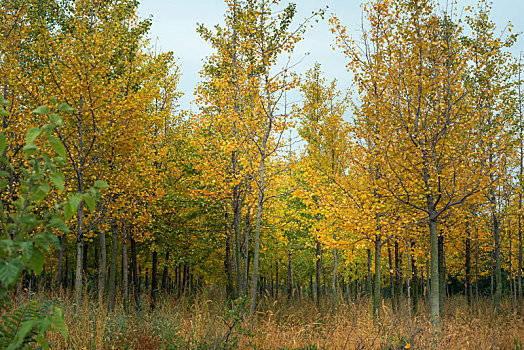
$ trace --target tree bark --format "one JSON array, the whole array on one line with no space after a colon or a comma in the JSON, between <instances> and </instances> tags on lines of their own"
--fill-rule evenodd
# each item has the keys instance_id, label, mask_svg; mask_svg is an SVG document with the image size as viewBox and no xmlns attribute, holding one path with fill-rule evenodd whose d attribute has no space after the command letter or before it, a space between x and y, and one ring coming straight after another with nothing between
<instances>
[{"instance_id":1,"label":"tree bark","mask_svg":"<svg viewBox=\"0 0 524 350\"><path fill-rule=\"evenodd\" d=\"M168 288L168 274L169 274L168 270L169 254L169 250L167 250L165 254L165 263L163 272L162 277L162 288L164 292L167 292Z\"/></svg>"},{"instance_id":2,"label":"tree bark","mask_svg":"<svg viewBox=\"0 0 524 350\"><path fill-rule=\"evenodd\" d=\"M469 307L470 306L471 308L472 303L472 299L471 276L471 240L470 236L469 227L467 229L467 236L465 240L465 292Z\"/></svg>"},{"instance_id":3,"label":"tree bark","mask_svg":"<svg viewBox=\"0 0 524 350\"><path fill-rule=\"evenodd\" d=\"M127 234L127 230L125 217L122 222L122 230L123 234L122 243L122 272L123 276L122 280L123 288L123 303L125 312L129 312L129 280L128 269Z\"/></svg>"},{"instance_id":4,"label":"tree bark","mask_svg":"<svg viewBox=\"0 0 524 350\"><path fill-rule=\"evenodd\" d=\"M441 233L438 237L438 258L439 280L439 314L442 319L444 312L444 302L446 294L446 280L445 267L444 236L442 230Z\"/></svg>"},{"instance_id":5,"label":"tree bark","mask_svg":"<svg viewBox=\"0 0 524 350\"><path fill-rule=\"evenodd\" d=\"M261 148L262 150L260 157L260 168L258 186L259 184L259 190L257 204L257 211L255 231L254 244L253 269L253 273L251 293L250 315L253 315L255 310L257 293L257 286L259 275L259 266L260 244L260 237L263 214L263 209L265 190L265 166L266 154L265 156L266 143L270 133L267 133L263 144Z\"/></svg>"},{"instance_id":6,"label":"tree bark","mask_svg":"<svg viewBox=\"0 0 524 350\"><path fill-rule=\"evenodd\" d=\"M60 238L60 247L58 260L57 273L57 283L60 287L64 287L63 268L64 252L65 246L66 234L62 234Z\"/></svg>"},{"instance_id":7,"label":"tree bark","mask_svg":"<svg viewBox=\"0 0 524 350\"><path fill-rule=\"evenodd\" d=\"M321 291L321 273L322 263L321 259L322 253L321 244L317 239L316 244L316 299L317 305L318 307L320 303Z\"/></svg>"},{"instance_id":8,"label":"tree bark","mask_svg":"<svg viewBox=\"0 0 524 350\"><path fill-rule=\"evenodd\" d=\"M151 289L151 309L154 310L156 306L157 297L158 289L157 270L158 258L158 254L156 250L152 252L152 262Z\"/></svg>"},{"instance_id":9,"label":"tree bark","mask_svg":"<svg viewBox=\"0 0 524 350\"><path fill-rule=\"evenodd\" d=\"M380 316L381 289L381 238L378 234L375 239L375 278L374 283L373 306L373 318ZM370 252L368 249L368 254Z\"/></svg>"},{"instance_id":10,"label":"tree bark","mask_svg":"<svg viewBox=\"0 0 524 350\"><path fill-rule=\"evenodd\" d=\"M430 300L430 312L432 325L435 332L438 332L440 324L440 300L439 277L439 267L438 250L439 240L437 228L437 218L434 216L430 216L429 225L430 234L431 264L431 277Z\"/></svg>"},{"instance_id":11,"label":"tree bark","mask_svg":"<svg viewBox=\"0 0 524 350\"><path fill-rule=\"evenodd\" d=\"M131 265L134 294L135 306L136 310L140 310L140 283L137 268L137 260L136 247L136 243L133 237L130 237L131 251Z\"/></svg>"},{"instance_id":12,"label":"tree bark","mask_svg":"<svg viewBox=\"0 0 524 350\"><path fill-rule=\"evenodd\" d=\"M107 257L106 238L106 234L105 229L101 229L99 233L100 253L100 258L98 282L98 300L100 307L103 303L105 291L106 276L107 264Z\"/></svg>"},{"instance_id":13,"label":"tree bark","mask_svg":"<svg viewBox=\"0 0 524 350\"><path fill-rule=\"evenodd\" d=\"M109 309L112 313L114 311L116 299L116 278L117 270L118 248L118 233L116 220L113 220L111 224L112 232L111 262L110 267L109 278L108 295Z\"/></svg>"}]
</instances>

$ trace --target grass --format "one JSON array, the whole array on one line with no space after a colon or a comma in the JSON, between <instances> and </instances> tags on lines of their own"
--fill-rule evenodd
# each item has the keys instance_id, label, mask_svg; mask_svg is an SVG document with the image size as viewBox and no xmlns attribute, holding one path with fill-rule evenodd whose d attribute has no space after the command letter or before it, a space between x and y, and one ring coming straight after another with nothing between
<instances>
[{"instance_id":1,"label":"grass","mask_svg":"<svg viewBox=\"0 0 524 350\"><path fill-rule=\"evenodd\" d=\"M105 305L99 307L97 302L86 294L85 303L74 313L71 295L65 292L31 294L27 293L17 298L16 303L23 303L31 299L42 299L59 297L63 300L69 333L67 341L56 333L48 336L55 349L283 349L419 349L524 349L524 317L513 308L509 300L502 302L500 311L497 316L489 299L481 300L478 310L471 310L463 297L454 297L447 300L445 314L438 339L432 336L426 305L421 302L417 311L410 320L406 304L397 314L393 312L387 300L383 303L380 317L374 321L371 315L369 299L365 298L341 302L334 314L329 304L318 306L309 299L297 300L290 304L284 299L275 300L266 296L261 299L256 316L247 317L247 300L227 301L223 294L216 290L209 290L200 294L178 298L168 296L162 297L154 311L145 306L140 312L134 311L126 314L120 306L113 313L109 313ZM142 305L150 305L147 296L142 295Z\"/></svg>"}]
</instances>

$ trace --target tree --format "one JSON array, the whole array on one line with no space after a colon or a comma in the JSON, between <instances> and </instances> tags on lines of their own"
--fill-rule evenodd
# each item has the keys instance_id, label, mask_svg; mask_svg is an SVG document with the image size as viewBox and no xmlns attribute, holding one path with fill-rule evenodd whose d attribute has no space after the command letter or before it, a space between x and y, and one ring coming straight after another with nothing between
<instances>
[{"instance_id":1,"label":"tree","mask_svg":"<svg viewBox=\"0 0 524 350\"><path fill-rule=\"evenodd\" d=\"M453 12L446 11L442 16L436 14L436 8L433 2L421 0L417 1L374 1L367 4L365 8L369 29L365 31L363 52L358 50L336 18L332 20L334 32L338 33L338 41L348 57L350 67L355 73L355 80L359 87L361 102L359 117L358 125L377 141L381 167L386 171L380 182L382 189L397 201L416 210L428 224L431 247L431 317L435 331L439 326L439 308L438 222L451 208L461 205L473 195L484 189L492 180L490 176L500 165L481 147L488 140L501 140L493 150L494 154L501 155L509 148L509 139L506 135L507 120L502 115L487 128L485 116L472 107L473 89L469 82L472 75L470 62L474 60L473 50L461 40L465 36L463 26L455 19Z\"/></svg>"}]
</instances>

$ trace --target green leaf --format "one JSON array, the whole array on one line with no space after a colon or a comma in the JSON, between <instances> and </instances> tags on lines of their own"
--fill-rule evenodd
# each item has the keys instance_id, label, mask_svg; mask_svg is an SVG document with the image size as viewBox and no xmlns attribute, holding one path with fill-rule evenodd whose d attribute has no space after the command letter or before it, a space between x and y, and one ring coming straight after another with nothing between
<instances>
[{"instance_id":1,"label":"green leaf","mask_svg":"<svg viewBox=\"0 0 524 350\"><path fill-rule=\"evenodd\" d=\"M0 130L0 154L4 154L3 153L7 146L7 141L5 136Z\"/></svg>"},{"instance_id":2,"label":"green leaf","mask_svg":"<svg viewBox=\"0 0 524 350\"><path fill-rule=\"evenodd\" d=\"M2 117L7 116L10 114L2 107L0 107L0 116Z\"/></svg>"},{"instance_id":3,"label":"green leaf","mask_svg":"<svg viewBox=\"0 0 524 350\"><path fill-rule=\"evenodd\" d=\"M59 126L59 127L63 125L63 120L60 116L55 113L53 113L49 115L49 116L51 120L55 125Z\"/></svg>"},{"instance_id":4,"label":"green leaf","mask_svg":"<svg viewBox=\"0 0 524 350\"><path fill-rule=\"evenodd\" d=\"M63 192L64 188L65 178L64 174L63 174L59 172L54 172L50 174L50 176L51 180L56 187L59 191L59 192Z\"/></svg>"},{"instance_id":5,"label":"green leaf","mask_svg":"<svg viewBox=\"0 0 524 350\"><path fill-rule=\"evenodd\" d=\"M2 96L0 96L0 105L7 105L10 103Z\"/></svg>"},{"instance_id":6,"label":"green leaf","mask_svg":"<svg viewBox=\"0 0 524 350\"><path fill-rule=\"evenodd\" d=\"M44 261L44 254L37 248L33 248L33 253L30 259L29 260L33 269L37 275L41 273L43 269Z\"/></svg>"},{"instance_id":7,"label":"green leaf","mask_svg":"<svg viewBox=\"0 0 524 350\"><path fill-rule=\"evenodd\" d=\"M30 260L33 254L34 247L32 242L24 242L24 244L22 248L22 253L24 258L28 260Z\"/></svg>"},{"instance_id":8,"label":"green leaf","mask_svg":"<svg viewBox=\"0 0 524 350\"><path fill-rule=\"evenodd\" d=\"M51 135L47 137L50 144L58 155L63 158L65 159L66 157L66 150L64 145L63 144L57 137Z\"/></svg>"},{"instance_id":9,"label":"green leaf","mask_svg":"<svg viewBox=\"0 0 524 350\"><path fill-rule=\"evenodd\" d=\"M43 115L44 114L46 115L50 113L50 110L48 106L42 105L44 106L40 106L36 109L32 111L32 113L37 114Z\"/></svg>"},{"instance_id":10,"label":"green leaf","mask_svg":"<svg viewBox=\"0 0 524 350\"><path fill-rule=\"evenodd\" d=\"M61 218L55 217L50 220L49 224L53 227L65 233L69 233L70 231L66 224L65 223Z\"/></svg>"},{"instance_id":11,"label":"green leaf","mask_svg":"<svg viewBox=\"0 0 524 350\"><path fill-rule=\"evenodd\" d=\"M59 110L66 113L71 113L75 111L73 108L66 103L63 103L58 106L58 110Z\"/></svg>"},{"instance_id":12,"label":"green leaf","mask_svg":"<svg viewBox=\"0 0 524 350\"><path fill-rule=\"evenodd\" d=\"M69 202L65 202L63 206L64 212L64 216L65 220L68 220L73 217L74 213L74 211L70 203Z\"/></svg>"},{"instance_id":13,"label":"green leaf","mask_svg":"<svg viewBox=\"0 0 524 350\"><path fill-rule=\"evenodd\" d=\"M93 212L95 209L96 200L95 199L91 194L85 194L84 197L84 199L90 211Z\"/></svg>"},{"instance_id":14,"label":"green leaf","mask_svg":"<svg viewBox=\"0 0 524 350\"><path fill-rule=\"evenodd\" d=\"M26 337L33 327L36 320L30 319L25 321L24 321L18 329L18 330L14 338L7 348L7 350L12 350L19 349L20 345L22 345L23 342Z\"/></svg>"},{"instance_id":15,"label":"green leaf","mask_svg":"<svg viewBox=\"0 0 524 350\"><path fill-rule=\"evenodd\" d=\"M8 286L15 281L21 269L20 256L8 262L6 261L0 261L0 281L6 286Z\"/></svg>"},{"instance_id":16,"label":"green leaf","mask_svg":"<svg viewBox=\"0 0 524 350\"><path fill-rule=\"evenodd\" d=\"M60 308L55 306L53 309L54 313L51 320L54 327L63 335L66 340L68 336L67 327L64 320L63 310Z\"/></svg>"},{"instance_id":17,"label":"green leaf","mask_svg":"<svg viewBox=\"0 0 524 350\"><path fill-rule=\"evenodd\" d=\"M105 181L101 180L97 180L94 182L94 186L98 188L107 188L109 187L107 183Z\"/></svg>"},{"instance_id":18,"label":"green leaf","mask_svg":"<svg viewBox=\"0 0 524 350\"><path fill-rule=\"evenodd\" d=\"M50 232L49 232L44 233L44 234L48 241L51 245L58 249L60 249L60 241L59 241L57 236L54 234ZM66 226L66 230L69 232L68 228Z\"/></svg>"},{"instance_id":19,"label":"green leaf","mask_svg":"<svg viewBox=\"0 0 524 350\"><path fill-rule=\"evenodd\" d=\"M47 252L49 251L50 243L46 237L41 233L39 233L33 237L34 242L41 248L45 251Z\"/></svg>"},{"instance_id":20,"label":"green leaf","mask_svg":"<svg viewBox=\"0 0 524 350\"><path fill-rule=\"evenodd\" d=\"M49 342L48 344L47 340L40 335L38 335L33 338L41 345L42 350L46 350L50 349Z\"/></svg>"},{"instance_id":21,"label":"green leaf","mask_svg":"<svg viewBox=\"0 0 524 350\"><path fill-rule=\"evenodd\" d=\"M77 193L69 197L69 202L71 206L73 211L76 211L79 205L83 198L83 195L79 193Z\"/></svg>"},{"instance_id":22,"label":"green leaf","mask_svg":"<svg viewBox=\"0 0 524 350\"><path fill-rule=\"evenodd\" d=\"M23 147L23 150L26 157L26 159L37 152L37 149L35 145L34 144L30 144Z\"/></svg>"},{"instance_id":23,"label":"green leaf","mask_svg":"<svg viewBox=\"0 0 524 350\"><path fill-rule=\"evenodd\" d=\"M28 146L32 144L41 133L42 131L41 129L36 127L29 128L26 134L26 146Z\"/></svg>"}]
</instances>

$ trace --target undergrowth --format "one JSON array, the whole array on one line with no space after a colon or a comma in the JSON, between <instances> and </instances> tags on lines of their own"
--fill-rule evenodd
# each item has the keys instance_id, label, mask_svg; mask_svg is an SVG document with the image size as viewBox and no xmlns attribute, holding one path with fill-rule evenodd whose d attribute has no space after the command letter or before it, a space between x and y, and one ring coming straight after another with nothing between
<instances>
[{"instance_id":1,"label":"undergrowth","mask_svg":"<svg viewBox=\"0 0 524 350\"><path fill-rule=\"evenodd\" d=\"M170 296L161 297L154 312L143 306L141 311L125 313L122 308L116 308L115 313L108 313L106 305L99 306L95 300L86 295L85 302L77 312L73 312L71 296L65 292L45 297L61 297L65 302L65 316L69 331L69 337L67 341L58 334L50 334L49 339L56 349L232 349L270 349L293 350L346 349L476 349L523 349L524 337L524 317L512 307L509 300L503 302L497 315L489 299L481 300L477 308L468 306L464 297L455 297L448 299L438 338L434 337L431 329L426 306L422 300L410 319L406 301L398 312L394 312L386 300L383 304L380 317L374 320L371 314L370 300L366 298L341 301L334 314L329 303L318 305L310 299L288 302L284 299L275 300L267 296L261 299L254 317L248 315L248 299L227 300L220 291L210 290L192 296L177 298ZM142 305L150 305L147 296L142 295Z\"/></svg>"}]
</instances>

